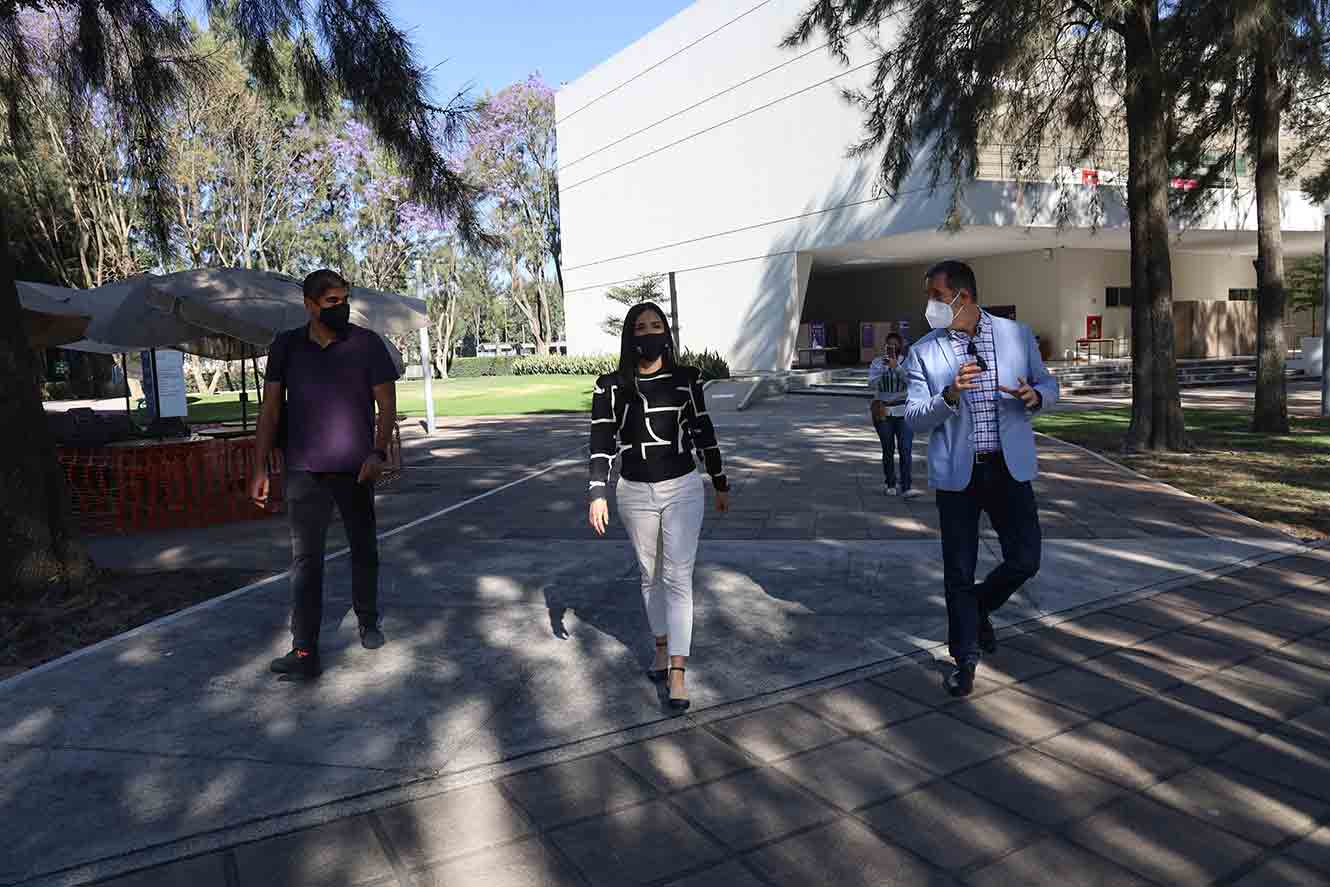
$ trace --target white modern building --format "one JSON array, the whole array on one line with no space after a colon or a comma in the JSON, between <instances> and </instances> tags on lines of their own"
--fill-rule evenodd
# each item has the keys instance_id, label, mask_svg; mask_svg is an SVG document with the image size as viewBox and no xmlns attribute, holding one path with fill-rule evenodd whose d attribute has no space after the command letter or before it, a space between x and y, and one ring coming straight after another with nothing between
<instances>
[{"instance_id":1,"label":"white modern building","mask_svg":"<svg viewBox=\"0 0 1330 887\"><path fill-rule=\"evenodd\" d=\"M874 160L846 159L847 147L861 135L861 115L839 95L871 73L875 56L866 45L856 47L848 67L835 62L816 37L802 50L782 49L779 44L807 5L806 0L701 0L557 93L567 335L571 354L615 351L601 323L616 310L603 293L642 275L675 272L680 336L685 347L717 349L736 371L786 370L816 324L818 336L848 337L857 348L865 324L906 322L911 338L923 330L923 272L935 259L961 258L974 264L982 302L1030 324L1052 356L1061 357L1090 335L1124 342L1129 332L1129 240L1121 191L1105 184L1097 187L1106 208L1097 220L1088 210L1095 180L1106 183L1114 173L1102 158L1089 169L1049 170L1049 185L1020 189L1007 174L1002 146L987 149L979 178L964 190L958 231L941 231L951 194L945 183L930 195L922 174L893 199L877 195ZM1248 170L1239 169L1239 190L1226 192L1208 218L1177 232L1171 253L1177 302L1242 301L1255 286L1255 214ZM1284 200L1285 247L1290 256L1321 251L1321 210L1295 192ZM1068 225L1056 225L1052 207L1067 176L1084 211Z\"/></svg>"}]
</instances>

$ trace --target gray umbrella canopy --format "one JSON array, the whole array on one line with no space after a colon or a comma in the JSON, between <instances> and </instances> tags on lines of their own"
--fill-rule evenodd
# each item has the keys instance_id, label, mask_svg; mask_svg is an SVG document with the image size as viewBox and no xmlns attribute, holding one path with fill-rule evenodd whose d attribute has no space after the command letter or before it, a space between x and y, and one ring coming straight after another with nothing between
<instances>
[{"instance_id":1,"label":"gray umbrella canopy","mask_svg":"<svg viewBox=\"0 0 1330 887\"><path fill-rule=\"evenodd\" d=\"M153 279L147 301L149 305L181 321L225 335L264 349L277 333L304 325L309 319L304 303L301 281L277 273L244 269L220 268L180 272ZM350 294L352 322L384 335L405 335L428 325L428 317L424 299L354 287Z\"/></svg>"},{"instance_id":2,"label":"gray umbrella canopy","mask_svg":"<svg viewBox=\"0 0 1330 887\"><path fill-rule=\"evenodd\" d=\"M91 311L76 303L76 296L80 291L54 286L18 281L17 287L21 310L21 321L29 343L32 347L56 347L80 340L86 335L86 330L92 319Z\"/></svg>"},{"instance_id":3,"label":"gray umbrella canopy","mask_svg":"<svg viewBox=\"0 0 1330 887\"><path fill-rule=\"evenodd\" d=\"M234 360L263 355L277 333L308 323L301 281L282 274L246 269L220 268L187 271L160 276L141 275L91 290L77 290L22 282L19 287L27 321L43 324L48 335L65 340L59 344L72 349L107 353L164 347L219 360ZM356 287L351 290L352 322L383 335L405 335L428 325L426 302L417 298Z\"/></svg>"}]
</instances>

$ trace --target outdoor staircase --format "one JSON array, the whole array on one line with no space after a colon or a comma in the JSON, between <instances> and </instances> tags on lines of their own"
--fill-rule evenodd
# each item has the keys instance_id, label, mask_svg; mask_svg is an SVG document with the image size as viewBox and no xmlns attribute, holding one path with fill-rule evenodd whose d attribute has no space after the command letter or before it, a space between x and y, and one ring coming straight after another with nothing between
<instances>
[{"instance_id":1,"label":"outdoor staircase","mask_svg":"<svg viewBox=\"0 0 1330 887\"><path fill-rule=\"evenodd\" d=\"M1131 363L1124 360L1108 360L1093 363L1050 366L1050 371L1057 376L1062 394L1129 395L1131 390ZM1211 359L1183 359L1178 361L1178 381L1181 388L1240 385L1254 382L1256 373L1256 357L1235 357ZM869 397L867 368L845 368L805 374L806 384L801 385L792 377L789 393L807 395ZM1288 370L1287 375L1290 379L1306 377L1301 370Z\"/></svg>"}]
</instances>

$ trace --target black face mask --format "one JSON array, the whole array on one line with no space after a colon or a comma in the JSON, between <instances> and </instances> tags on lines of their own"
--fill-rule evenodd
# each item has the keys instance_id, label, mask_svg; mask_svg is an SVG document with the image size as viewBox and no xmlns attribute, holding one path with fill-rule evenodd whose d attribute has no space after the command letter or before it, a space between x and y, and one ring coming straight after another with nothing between
<instances>
[{"instance_id":1,"label":"black face mask","mask_svg":"<svg viewBox=\"0 0 1330 887\"><path fill-rule=\"evenodd\" d=\"M319 321L336 333L343 333L350 324L350 306L347 301L335 306L322 308L319 315Z\"/></svg>"},{"instance_id":2,"label":"black face mask","mask_svg":"<svg viewBox=\"0 0 1330 887\"><path fill-rule=\"evenodd\" d=\"M656 334L637 335L634 340L635 348L638 355L647 361L653 362L664 355L671 344L670 336L664 332Z\"/></svg>"}]
</instances>

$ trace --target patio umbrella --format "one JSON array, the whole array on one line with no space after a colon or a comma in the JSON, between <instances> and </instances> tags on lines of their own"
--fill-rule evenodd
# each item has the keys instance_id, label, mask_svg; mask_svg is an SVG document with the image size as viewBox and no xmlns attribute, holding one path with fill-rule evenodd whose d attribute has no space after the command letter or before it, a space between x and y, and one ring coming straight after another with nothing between
<instances>
[{"instance_id":1,"label":"patio umbrella","mask_svg":"<svg viewBox=\"0 0 1330 887\"><path fill-rule=\"evenodd\" d=\"M77 304L72 294L78 291L48 285L16 281L21 310L21 320L29 345L35 348L46 348L57 347L84 338L88 326L92 319L91 313Z\"/></svg>"},{"instance_id":2,"label":"patio umbrella","mask_svg":"<svg viewBox=\"0 0 1330 887\"><path fill-rule=\"evenodd\" d=\"M146 298L148 303L176 319L226 335L264 350L277 333L304 325L309 319L304 305L301 281L283 274L247 269L219 268L187 271L154 278ZM383 335L405 335L428 325L428 316L424 300L398 294L354 287L350 291L352 322Z\"/></svg>"}]
</instances>

